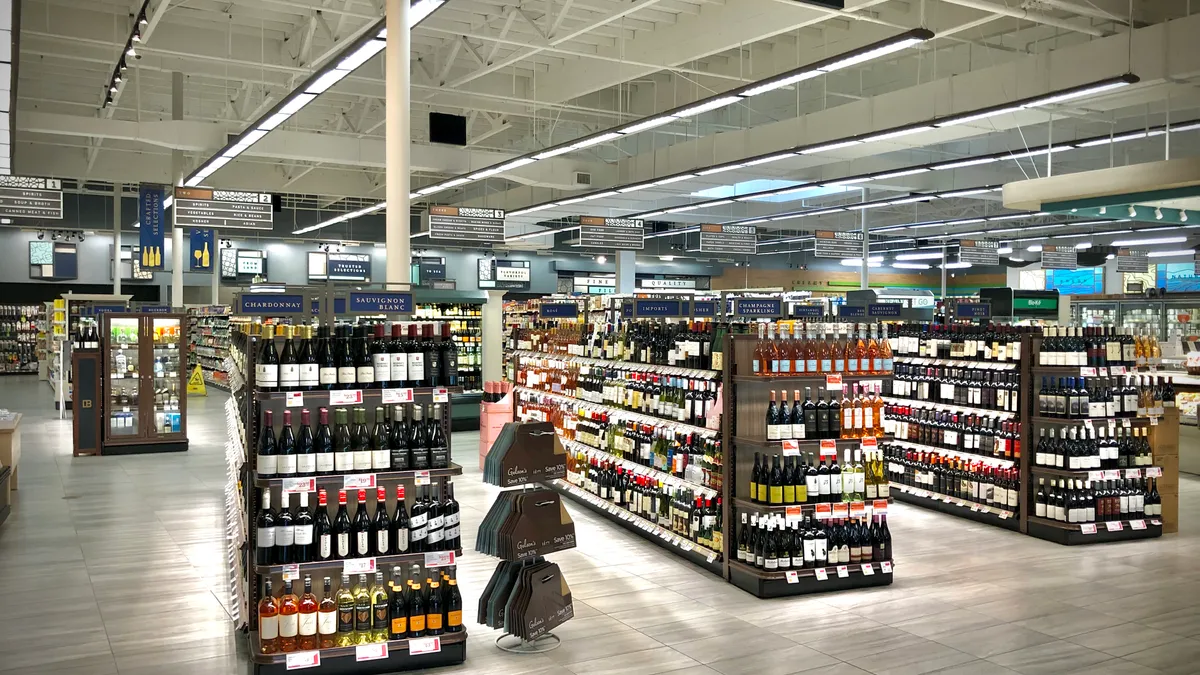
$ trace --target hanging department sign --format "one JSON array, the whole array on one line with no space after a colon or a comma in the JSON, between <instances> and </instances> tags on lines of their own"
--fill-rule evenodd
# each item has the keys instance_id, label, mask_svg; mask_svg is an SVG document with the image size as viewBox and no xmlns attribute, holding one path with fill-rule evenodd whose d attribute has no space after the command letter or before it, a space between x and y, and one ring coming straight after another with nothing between
<instances>
[{"instance_id":1,"label":"hanging department sign","mask_svg":"<svg viewBox=\"0 0 1200 675\"><path fill-rule=\"evenodd\" d=\"M607 248L619 250L644 250L644 221L640 219L595 217L591 216L579 216L580 228L579 245L584 247Z\"/></svg>"},{"instance_id":2,"label":"hanging department sign","mask_svg":"<svg viewBox=\"0 0 1200 675\"><path fill-rule=\"evenodd\" d=\"M752 255L756 254L757 238L757 228L751 225L719 224L701 224L700 229L700 253L721 254Z\"/></svg>"},{"instance_id":3,"label":"hanging department sign","mask_svg":"<svg viewBox=\"0 0 1200 675\"><path fill-rule=\"evenodd\" d=\"M1143 274L1147 273L1149 266L1149 259L1146 251L1137 251L1124 248L1119 248L1116 257L1117 268L1117 272L1121 273L1125 272Z\"/></svg>"},{"instance_id":4,"label":"hanging department sign","mask_svg":"<svg viewBox=\"0 0 1200 675\"><path fill-rule=\"evenodd\" d=\"M688 316L689 308L686 301L676 300L634 300L634 318L676 318Z\"/></svg>"},{"instance_id":5,"label":"hanging department sign","mask_svg":"<svg viewBox=\"0 0 1200 675\"><path fill-rule=\"evenodd\" d=\"M814 256L826 258L861 258L863 254L863 233L856 231L815 231Z\"/></svg>"},{"instance_id":6,"label":"hanging department sign","mask_svg":"<svg viewBox=\"0 0 1200 675\"><path fill-rule=\"evenodd\" d=\"M15 218L31 218L61 220L63 216L63 197L61 180L55 179L14 176L0 176L0 217Z\"/></svg>"},{"instance_id":7,"label":"hanging department sign","mask_svg":"<svg viewBox=\"0 0 1200 675\"><path fill-rule=\"evenodd\" d=\"M578 318L579 308L578 303L572 302L548 303L544 302L538 307L539 318L570 319Z\"/></svg>"},{"instance_id":8,"label":"hanging department sign","mask_svg":"<svg viewBox=\"0 0 1200 675\"><path fill-rule=\"evenodd\" d=\"M191 228L189 232L190 260L190 271L213 271L212 262L216 255L216 243L213 229Z\"/></svg>"},{"instance_id":9,"label":"hanging department sign","mask_svg":"<svg viewBox=\"0 0 1200 675\"><path fill-rule=\"evenodd\" d=\"M429 236L434 239L448 239L489 242L504 242L504 225L505 211L501 209L470 207L440 206L431 206L428 216Z\"/></svg>"},{"instance_id":10,"label":"hanging department sign","mask_svg":"<svg viewBox=\"0 0 1200 675\"><path fill-rule=\"evenodd\" d=\"M480 289L488 289L529 290L531 282L531 265L529 261L523 260L512 260L483 257L478 260L478 273L477 284Z\"/></svg>"},{"instance_id":11,"label":"hanging department sign","mask_svg":"<svg viewBox=\"0 0 1200 675\"><path fill-rule=\"evenodd\" d=\"M273 209L271 194L212 189L176 187L174 193L173 215L175 227L260 230L273 230Z\"/></svg>"},{"instance_id":12,"label":"hanging department sign","mask_svg":"<svg viewBox=\"0 0 1200 675\"><path fill-rule=\"evenodd\" d=\"M350 292L347 310L351 313L363 313L378 314L387 313L408 314L413 312L413 297L411 293L388 292L381 291L375 292L364 292Z\"/></svg>"},{"instance_id":13,"label":"hanging department sign","mask_svg":"<svg viewBox=\"0 0 1200 675\"><path fill-rule=\"evenodd\" d=\"M995 266L999 264L998 244L997 240L959 240L959 262L968 262L974 264Z\"/></svg>"},{"instance_id":14,"label":"hanging department sign","mask_svg":"<svg viewBox=\"0 0 1200 675\"><path fill-rule=\"evenodd\" d=\"M956 318L967 319L986 319L991 317L991 303L985 302L974 303L960 302L954 306L954 313Z\"/></svg>"},{"instance_id":15,"label":"hanging department sign","mask_svg":"<svg viewBox=\"0 0 1200 675\"><path fill-rule=\"evenodd\" d=\"M1041 264L1044 269L1055 269L1074 270L1078 268L1077 254L1076 250L1072 244L1071 246L1044 246L1042 250L1041 260Z\"/></svg>"},{"instance_id":16,"label":"hanging department sign","mask_svg":"<svg viewBox=\"0 0 1200 675\"><path fill-rule=\"evenodd\" d=\"M297 293L242 293L237 296L235 304L235 314L273 316L293 314L303 314L305 309L305 295Z\"/></svg>"},{"instance_id":17,"label":"hanging department sign","mask_svg":"<svg viewBox=\"0 0 1200 675\"><path fill-rule=\"evenodd\" d=\"M782 299L776 298L736 298L734 302L734 315L749 317L779 317L783 315Z\"/></svg>"},{"instance_id":18,"label":"hanging department sign","mask_svg":"<svg viewBox=\"0 0 1200 675\"><path fill-rule=\"evenodd\" d=\"M161 185L140 185L139 190L138 213L140 226L139 230L140 262L141 268L146 270L165 269L164 253L165 239L165 209L164 205L165 191Z\"/></svg>"}]
</instances>

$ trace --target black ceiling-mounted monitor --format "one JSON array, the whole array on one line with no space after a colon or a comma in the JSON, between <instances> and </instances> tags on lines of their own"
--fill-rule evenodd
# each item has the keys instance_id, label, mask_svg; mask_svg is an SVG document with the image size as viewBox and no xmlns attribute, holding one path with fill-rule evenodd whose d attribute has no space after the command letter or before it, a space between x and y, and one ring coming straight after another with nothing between
<instances>
[{"instance_id":1,"label":"black ceiling-mounted monitor","mask_svg":"<svg viewBox=\"0 0 1200 675\"><path fill-rule=\"evenodd\" d=\"M429 112L429 126L430 142L462 146L467 146L467 118L463 116L434 112Z\"/></svg>"}]
</instances>

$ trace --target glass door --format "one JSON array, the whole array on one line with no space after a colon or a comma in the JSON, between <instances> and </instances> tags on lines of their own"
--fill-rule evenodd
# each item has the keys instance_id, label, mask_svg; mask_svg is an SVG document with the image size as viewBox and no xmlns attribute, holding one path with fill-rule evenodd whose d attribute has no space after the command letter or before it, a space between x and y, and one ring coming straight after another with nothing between
<instances>
[{"instance_id":1,"label":"glass door","mask_svg":"<svg viewBox=\"0 0 1200 675\"><path fill-rule=\"evenodd\" d=\"M107 364L109 375L107 406L107 437L115 439L136 439L145 437L140 410L142 394L142 360L140 356L141 340L141 318L129 315L109 316L107 318Z\"/></svg>"},{"instance_id":2,"label":"glass door","mask_svg":"<svg viewBox=\"0 0 1200 675\"><path fill-rule=\"evenodd\" d=\"M1145 335L1161 342L1163 335L1164 303L1160 301L1147 300L1139 301L1127 301L1121 301L1121 327L1129 330L1135 335Z\"/></svg>"},{"instance_id":3,"label":"glass door","mask_svg":"<svg viewBox=\"0 0 1200 675\"><path fill-rule=\"evenodd\" d=\"M150 354L149 370L153 387L147 406L146 414L152 416L151 437L186 436L183 407L186 399L186 354L181 348L183 318L178 316L162 317L147 317Z\"/></svg>"},{"instance_id":4,"label":"glass door","mask_svg":"<svg viewBox=\"0 0 1200 675\"><path fill-rule=\"evenodd\" d=\"M1118 325L1119 304L1115 302L1073 302L1073 312L1075 321L1081 325L1091 327L1113 325Z\"/></svg>"},{"instance_id":5,"label":"glass door","mask_svg":"<svg viewBox=\"0 0 1200 675\"><path fill-rule=\"evenodd\" d=\"M1165 306L1166 332L1166 339L1162 341L1161 346L1164 358L1172 358L1179 359L1183 358L1183 340L1190 337L1200 336L1200 299L1195 300L1167 302Z\"/></svg>"}]
</instances>

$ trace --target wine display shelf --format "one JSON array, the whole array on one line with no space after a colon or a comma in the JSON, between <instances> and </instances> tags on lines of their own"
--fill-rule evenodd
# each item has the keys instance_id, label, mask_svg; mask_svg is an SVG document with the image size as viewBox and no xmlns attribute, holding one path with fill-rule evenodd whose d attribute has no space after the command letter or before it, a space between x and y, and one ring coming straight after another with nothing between
<instances>
[{"instance_id":1,"label":"wine display shelf","mask_svg":"<svg viewBox=\"0 0 1200 675\"><path fill-rule=\"evenodd\" d=\"M732 560L729 564L731 583L761 598L770 598L812 593L846 590L892 584L894 568L891 560L878 562L851 564L786 571L766 571L737 560ZM820 579L816 573L818 569L824 570L825 579ZM846 576L840 576L839 567L845 567ZM871 573L865 571L865 566L870 566ZM889 571L882 570L885 562Z\"/></svg>"},{"instance_id":2,"label":"wine display shelf","mask_svg":"<svg viewBox=\"0 0 1200 675\"><path fill-rule=\"evenodd\" d=\"M1014 466L1018 460L973 453L921 444L899 439L889 440L891 444L922 452L935 452L947 456L982 462L992 465L1007 468Z\"/></svg>"},{"instance_id":3,"label":"wine display shelf","mask_svg":"<svg viewBox=\"0 0 1200 675\"><path fill-rule=\"evenodd\" d=\"M693 433L705 436L712 436L718 434L718 430L706 428L644 414L613 406L588 402L574 397L523 386L514 386L513 391L533 394L579 405L595 410L617 414L637 422L648 425L672 427L687 433Z\"/></svg>"},{"instance_id":4,"label":"wine display shelf","mask_svg":"<svg viewBox=\"0 0 1200 675\"><path fill-rule=\"evenodd\" d=\"M736 444L764 449L769 452L773 451L783 454L783 440L770 440L763 438L756 438L734 435L732 441ZM800 453L815 452L820 449L822 439L788 439L796 442ZM823 439L835 441L836 447L840 450L848 448L853 449L861 446L863 438L839 438L837 439ZM891 442L892 436L887 434L875 437L880 443Z\"/></svg>"},{"instance_id":5,"label":"wine display shelf","mask_svg":"<svg viewBox=\"0 0 1200 675\"><path fill-rule=\"evenodd\" d=\"M313 476L259 477L255 473L254 486L260 488L275 487L282 488L287 481L314 479L317 487L335 485L348 490L355 489L373 489L379 484L398 481L414 481L419 478L424 479L439 478L462 475L462 467L452 462L449 467L423 470L382 471L362 470ZM374 476L373 483L367 477Z\"/></svg>"},{"instance_id":6,"label":"wine display shelf","mask_svg":"<svg viewBox=\"0 0 1200 675\"><path fill-rule=\"evenodd\" d=\"M359 645L318 650L320 657L320 666L304 670L325 675L373 675L404 670L432 668L464 662L467 636L465 630L455 633L448 633L438 636L439 651L413 655L409 653L409 645L414 639L390 640L385 643L388 648L388 657L384 659L357 661ZM287 673L297 668L287 666L288 653L261 654L258 632L250 633L250 644L253 650L252 656L257 672L272 675ZM292 651L293 659L299 661L305 653Z\"/></svg>"},{"instance_id":7,"label":"wine display shelf","mask_svg":"<svg viewBox=\"0 0 1200 675\"><path fill-rule=\"evenodd\" d=\"M567 354L518 349L507 352L507 356L542 358L558 360L584 365L590 365L649 373L655 373L707 379L714 379L720 376L720 371L707 369L696 369L678 366L650 364L639 362L620 360L608 360Z\"/></svg>"},{"instance_id":8,"label":"wine display shelf","mask_svg":"<svg viewBox=\"0 0 1200 675\"><path fill-rule=\"evenodd\" d=\"M806 516L815 513L819 505L828 505L832 506L842 504L847 506L859 504L865 509L875 500L866 500L846 502L807 502L800 504L782 504L778 505L766 504L740 497L733 497L734 505L748 511L760 511L785 512L789 509L801 509ZM886 500L889 504L894 500L889 496Z\"/></svg>"},{"instance_id":9,"label":"wine display shelf","mask_svg":"<svg viewBox=\"0 0 1200 675\"><path fill-rule=\"evenodd\" d=\"M664 483L687 488L711 496L715 496L720 492L719 488L707 486L684 479L667 472L640 464L577 441L559 438L564 446L570 450L585 452L607 461L614 462L621 468L631 469L636 473L649 476Z\"/></svg>"},{"instance_id":10,"label":"wine display shelf","mask_svg":"<svg viewBox=\"0 0 1200 675\"><path fill-rule=\"evenodd\" d=\"M762 376L750 374L740 375L733 375L731 379L734 383L739 384L788 385L787 388L794 388L790 385L806 386L825 385L830 375L840 375L843 382L851 384L855 382L890 379L892 373L880 374L819 373L821 374L813 374L782 376ZM737 339L750 336L736 335L731 337Z\"/></svg>"},{"instance_id":11,"label":"wine display shelf","mask_svg":"<svg viewBox=\"0 0 1200 675\"><path fill-rule=\"evenodd\" d=\"M1020 361L995 361L953 358L945 358L895 355L894 362L918 365L945 366L997 370L1008 370L1017 369L1020 365Z\"/></svg>"},{"instance_id":12,"label":"wine display shelf","mask_svg":"<svg viewBox=\"0 0 1200 675\"><path fill-rule=\"evenodd\" d=\"M975 503L897 482L891 482L891 495L898 501L919 506L955 516L1015 531L1019 530L1021 524L1018 515L1007 509Z\"/></svg>"},{"instance_id":13,"label":"wine display shelf","mask_svg":"<svg viewBox=\"0 0 1200 675\"><path fill-rule=\"evenodd\" d=\"M1086 524L1065 522L1033 516L1028 516L1030 534L1039 538L1065 545L1080 545L1117 542L1160 537L1163 533L1162 520L1156 517L1141 520L1109 521ZM1105 522L1119 522L1122 528L1113 532ZM1096 531L1092 533L1084 533L1083 525L1094 525ZM1146 525L1144 529L1134 529L1134 523Z\"/></svg>"},{"instance_id":14,"label":"wine display shelf","mask_svg":"<svg viewBox=\"0 0 1200 675\"><path fill-rule=\"evenodd\" d=\"M353 558L349 559L335 559L284 564L255 564L255 571L261 575L268 575L281 574L291 568L295 568L302 575L310 571L323 570L334 570L346 567L347 562L366 560L362 558ZM436 557L440 554L452 553L450 551L433 551L429 552L409 553L393 555L375 556L375 569L386 572L391 566L399 564L410 564L416 562L428 567L429 556ZM454 561L461 557L463 549L454 549ZM454 564L452 561L445 564Z\"/></svg>"},{"instance_id":15,"label":"wine display shelf","mask_svg":"<svg viewBox=\"0 0 1200 675\"><path fill-rule=\"evenodd\" d=\"M1058 426L1083 425L1088 421L1093 425L1107 425L1120 426L1126 428L1151 426L1151 417L1131 417L1127 416L1119 417L1060 417L1032 416L1031 421L1037 425L1054 425ZM1126 420L1129 424L1125 424Z\"/></svg>"},{"instance_id":16,"label":"wine display shelf","mask_svg":"<svg viewBox=\"0 0 1200 675\"><path fill-rule=\"evenodd\" d=\"M255 391L254 396L258 401L273 401L286 400L299 396L304 400L303 405L317 405L330 406L331 397L335 395L352 399L357 395L360 400L351 400L331 404L335 406L350 405L365 405L368 400L374 401L378 405L389 405L393 403L426 402L427 398L443 393L447 395L463 393L462 387L447 387L390 388L386 389L378 388L355 389L277 391ZM381 402L385 392L392 392L388 395L397 397L385 403ZM410 391L412 400L399 400L409 398L403 394ZM439 402L449 405L449 400ZM300 407L300 403L293 407ZM310 399L314 402L309 404Z\"/></svg>"},{"instance_id":17,"label":"wine display shelf","mask_svg":"<svg viewBox=\"0 0 1200 675\"><path fill-rule=\"evenodd\" d=\"M1109 469L1101 470L1093 469L1075 470L1044 466L1033 464L1030 468L1033 473L1044 475L1093 481L1106 480L1114 480L1130 478L1155 477L1162 475L1163 467L1148 466L1119 469ZM1150 476L1150 469L1158 470L1157 476Z\"/></svg>"},{"instance_id":18,"label":"wine display shelf","mask_svg":"<svg viewBox=\"0 0 1200 675\"><path fill-rule=\"evenodd\" d=\"M1087 377L1111 377L1137 373L1136 367L1126 366L1092 367L1086 366L1059 366L1039 365L1035 363L1030 368L1036 376Z\"/></svg>"},{"instance_id":19,"label":"wine display shelf","mask_svg":"<svg viewBox=\"0 0 1200 675\"><path fill-rule=\"evenodd\" d=\"M889 404L910 406L915 408L928 409L963 414L986 415L1007 420L1017 416L1014 412L954 405L940 402L891 396L882 396L883 401Z\"/></svg>"}]
</instances>

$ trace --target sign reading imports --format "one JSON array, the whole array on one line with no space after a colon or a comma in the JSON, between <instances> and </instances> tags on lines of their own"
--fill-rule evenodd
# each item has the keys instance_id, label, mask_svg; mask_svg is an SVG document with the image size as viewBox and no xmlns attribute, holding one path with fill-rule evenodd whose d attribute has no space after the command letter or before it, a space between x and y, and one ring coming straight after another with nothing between
<instances>
[{"instance_id":1,"label":"sign reading imports","mask_svg":"<svg viewBox=\"0 0 1200 675\"><path fill-rule=\"evenodd\" d=\"M272 316L290 314L303 314L305 309L304 294L274 293L242 293L237 296L234 313L241 314Z\"/></svg>"},{"instance_id":2,"label":"sign reading imports","mask_svg":"<svg viewBox=\"0 0 1200 675\"><path fill-rule=\"evenodd\" d=\"M700 253L723 254L754 255L756 251L757 241L757 229L754 225L718 224L701 224L700 229Z\"/></svg>"},{"instance_id":3,"label":"sign reading imports","mask_svg":"<svg viewBox=\"0 0 1200 675\"><path fill-rule=\"evenodd\" d=\"M960 240L959 261L983 265L999 265L998 244L997 240Z\"/></svg>"},{"instance_id":4,"label":"sign reading imports","mask_svg":"<svg viewBox=\"0 0 1200 675\"><path fill-rule=\"evenodd\" d=\"M644 250L644 221L640 219L595 217L591 216L580 216L580 246L606 248L621 250Z\"/></svg>"},{"instance_id":5,"label":"sign reading imports","mask_svg":"<svg viewBox=\"0 0 1200 675\"><path fill-rule=\"evenodd\" d=\"M429 236L434 239L446 239L489 242L504 242L504 225L505 211L501 209L446 206L439 205L430 207L428 218L429 226Z\"/></svg>"},{"instance_id":6,"label":"sign reading imports","mask_svg":"<svg viewBox=\"0 0 1200 675\"><path fill-rule=\"evenodd\" d=\"M1119 248L1117 254L1116 261L1117 267L1117 271L1121 273L1125 272L1143 274L1147 273L1149 266L1149 258L1146 251L1137 251L1124 248Z\"/></svg>"},{"instance_id":7,"label":"sign reading imports","mask_svg":"<svg viewBox=\"0 0 1200 675\"><path fill-rule=\"evenodd\" d=\"M138 211L140 227L139 231L140 259L141 268L146 270L165 269L164 255L165 237L165 225L164 188L159 185L141 185L139 189Z\"/></svg>"},{"instance_id":8,"label":"sign reading imports","mask_svg":"<svg viewBox=\"0 0 1200 675\"><path fill-rule=\"evenodd\" d=\"M273 230L273 209L271 194L201 188L175 187L173 212L175 227L265 230Z\"/></svg>"},{"instance_id":9,"label":"sign reading imports","mask_svg":"<svg viewBox=\"0 0 1200 675\"><path fill-rule=\"evenodd\" d=\"M15 218L29 218L61 220L63 216L63 197L61 180L55 179L0 175L0 217Z\"/></svg>"},{"instance_id":10,"label":"sign reading imports","mask_svg":"<svg viewBox=\"0 0 1200 675\"><path fill-rule=\"evenodd\" d=\"M686 302L678 300L634 300L634 318L675 318L688 316Z\"/></svg>"},{"instance_id":11,"label":"sign reading imports","mask_svg":"<svg viewBox=\"0 0 1200 675\"><path fill-rule=\"evenodd\" d=\"M863 234L859 231L823 231L817 230L815 234L814 249L814 256L828 258L861 258L863 254Z\"/></svg>"},{"instance_id":12,"label":"sign reading imports","mask_svg":"<svg viewBox=\"0 0 1200 675\"><path fill-rule=\"evenodd\" d=\"M954 310L956 318L969 319L985 319L991 317L991 303L982 302L980 303L971 303L961 302L956 304Z\"/></svg>"},{"instance_id":13,"label":"sign reading imports","mask_svg":"<svg viewBox=\"0 0 1200 675\"><path fill-rule=\"evenodd\" d=\"M201 228L189 228L190 271L213 271L212 263L215 252L215 245L214 230Z\"/></svg>"},{"instance_id":14,"label":"sign reading imports","mask_svg":"<svg viewBox=\"0 0 1200 675\"><path fill-rule=\"evenodd\" d=\"M1072 270L1077 269L1078 265L1076 249L1072 246L1063 246L1044 246L1042 250L1041 262L1043 269L1059 269Z\"/></svg>"},{"instance_id":15,"label":"sign reading imports","mask_svg":"<svg viewBox=\"0 0 1200 675\"><path fill-rule=\"evenodd\" d=\"M735 298L734 303L734 314L739 316L754 317L767 317L774 318L783 316L782 305L782 299L776 298Z\"/></svg>"},{"instance_id":16,"label":"sign reading imports","mask_svg":"<svg viewBox=\"0 0 1200 675\"><path fill-rule=\"evenodd\" d=\"M391 313L407 314L412 313L414 308L413 297L411 293L377 291L369 292L351 292L349 296L348 313L368 313L372 314Z\"/></svg>"},{"instance_id":17,"label":"sign reading imports","mask_svg":"<svg viewBox=\"0 0 1200 675\"><path fill-rule=\"evenodd\" d=\"M542 303L539 307L539 318L569 319L573 319L577 317L579 312L578 304L574 302L563 302L559 303Z\"/></svg>"}]
</instances>

